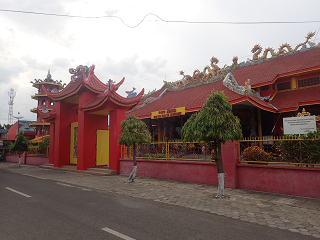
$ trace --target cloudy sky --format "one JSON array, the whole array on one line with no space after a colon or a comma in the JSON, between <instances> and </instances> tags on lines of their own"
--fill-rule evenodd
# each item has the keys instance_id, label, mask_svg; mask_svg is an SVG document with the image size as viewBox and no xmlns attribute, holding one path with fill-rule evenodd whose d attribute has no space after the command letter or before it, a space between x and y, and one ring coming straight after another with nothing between
<instances>
[{"instance_id":1,"label":"cloudy sky","mask_svg":"<svg viewBox=\"0 0 320 240\"><path fill-rule=\"evenodd\" d=\"M218 0L191 1L181 0L141 1L131 0L126 1L120 0L53 0L49 1L37 0L0 0L0 123L8 123L9 101L8 93L11 87L16 93L13 109L14 117L18 112L27 120L36 120L36 114L29 112L38 103L30 97L37 92L29 82L35 79L45 79L49 68L53 79L69 83L70 79L69 68L74 68L79 65L96 66L95 73L100 80L105 83L110 79L118 81L125 77L125 82L118 90L119 95L126 96L125 92L135 87L139 93L143 87L146 92L161 88L163 81L175 81L181 79L179 71L184 70L186 74L192 74L195 69L202 69L209 64L212 56L218 58L220 67L231 64L233 56L238 56L240 63L252 57L251 48L258 43L264 48L269 47L276 49L283 43L288 42L292 47L304 41L307 33L311 31L317 34L312 40L316 43L320 42L320 34L318 35L320 24L319 12L320 4L318 0L291 1L279 0L258 1ZM4 11L9 10L75 16L82 17L65 17ZM258 22L305 22L314 21L307 23L274 23L258 24ZM227 24L233 22L237 23L246 22L255 24ZM147 16L141 24L135 27L149 13L156 14ZM89 17L115 16L119 17L90 18ZM229 22L227 23L203 23L205 22ZM161 21L159 17L167 22Z\"/></svg>"}]
</instances>

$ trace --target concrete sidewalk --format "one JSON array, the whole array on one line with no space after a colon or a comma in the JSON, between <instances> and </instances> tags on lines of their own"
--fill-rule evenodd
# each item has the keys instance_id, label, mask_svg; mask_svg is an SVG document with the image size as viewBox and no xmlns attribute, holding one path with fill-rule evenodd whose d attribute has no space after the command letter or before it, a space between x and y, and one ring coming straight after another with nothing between
<instances>
[{"instance_id":1,"label":"concrete sidewalk","mask_svg":"<svg viewBox=\"0 0 320 240\"><path fill-rule=\"evenodd\" d=\"M127 176L120 175L106 176L100 176L62 170L58 171L54 169L45 169L29 165L23 165L19 168L15 163L0 163L0 169L9 171L28 176L44 179L54 180L67 187L78 187L88 190L92 189L131 196L132 197L146 199L193 209L236 219L280 229L284 229L302 234L320 238L320 199L307 198L301 197L236 189L225 189L226 198L222 199L214 199L217 190L216 186L180 182L149 178L143 178L137 177L134 183L125 183ZM320 191L318 188L314 191Z\"/></svg>"}]
</instances>

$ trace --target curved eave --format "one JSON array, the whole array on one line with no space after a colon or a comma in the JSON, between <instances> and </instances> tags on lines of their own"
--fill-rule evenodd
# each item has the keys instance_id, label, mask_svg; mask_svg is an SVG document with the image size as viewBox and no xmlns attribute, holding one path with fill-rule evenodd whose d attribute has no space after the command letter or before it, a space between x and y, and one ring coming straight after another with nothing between
<instances>
[{"instance_id":1,"label":"curved eave","mask_svg":"<svg viewBox=\"0 0 320 240\"><path fill-rule=\"evenodd\" d=\"M87 103L82 106L81 105L81 109L84 111L88 111L97 108L101 106L108 100L110 93L111 92L108 92L101 94L97 96Z\"/></svg>"},{"instance_id":2,"label":"curved eave","mask_svg":"<svg viewBox=\"0 0 320 240\"><path fill-rule=\"evenodd\" d=\"M142 90L136 97L132 98L125 98L121 96L115 92L109 92L109 91L101 95L96 97L96 99L94 99L81 107L84 110L82 111L87 111L95 109L100 107L109 100L115 104L119 106L131 108L138 104L144 92L144 89L142 89Z\"/></svg>"},{"instance_id":3,"label":"curved eave","mask_svg":"<svg viewBox=\"0 0 320 240\"><path fill-rule=\"evenodd\" d=\"M30 109L30 112L35 113L37 113L37 108L32 108L34 109Z\"/></svg>"},{"instance_id":4,"label":"curved eave","mask_svg":"<svg viewBox=\"0 0 320 240\"><path fill-rule=\"evenodd\" d=\"M30 97L33 98L31 99L38 100L39 97L46 97L49 95L45 94L37 94Z\"/></svg>"},{"instance_id":5,"label":"curved eave","mask_svg":"<svg viewBox=\"0 0 320 240\"><path fill-rule=\"evenodd\" d=\"M38 107L37 109L38 114L42 119L47 120L51 120L55 119L56 110L54 109L48 112L49 113L43 113Z\"/></svg>"},{"instance_id":6,"label":"curved eave","mask_svg":"<svg viewBox=\"0 0 320 240\"><path fill-rule=\"evenodd\" d=\"M57 93L52 93L47 95L52 99L52 100L57 101L61 100L66 99L78 93L79 89L80 90L82 86L81 82L83 81L79 80L80 82L78 86L67 94L64 94L65 92L69 90L70 89L67 89L68 86L71 86L72 83L75 83L71 81L66 88L65 87L61 92Z\"/></svg>"},{"instance_id":7,"label":"curved eave","mask_svg":"<svg viewBox=\"0 0 320 240\"><path fill-rule=\"evenodd\" d=\"M63 86L58 83L48 82L40 82L38 83L34 83L32 86L38 89L42 86L40 85L50 85L57 86L59 90L63 89Z\"/></svg>"},{"instance_id":8,"label":"curved eave","mask_svg":"<svg viewBox=\"0 0 320 240\"><path fill-rule=\"evenodd\" d=\"M264 106L253 100L248 97L244 97L239 99L238 99L228 102L232 105L235 105L241 103L245 104L247 102L257 107L258 108L263 109L263 110L275 113L277 112L276 109L275 109L270 106L271 107Z\"/></svg>"}]
</instances>

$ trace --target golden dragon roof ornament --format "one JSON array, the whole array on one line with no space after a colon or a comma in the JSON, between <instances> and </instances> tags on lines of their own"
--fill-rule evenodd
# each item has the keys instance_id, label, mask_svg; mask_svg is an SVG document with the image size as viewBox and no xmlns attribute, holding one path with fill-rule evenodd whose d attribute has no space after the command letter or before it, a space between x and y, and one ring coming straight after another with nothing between
<instances>
[{"instance_id":1,"label":"golden dragon roof ornament","mask_svg":"<svg viewBox=\"0 0 320 240\"><path fill-rule=\"evenodd\" d=\"M279 47L277 52L274 51L273 48L269 47L265 49L262 56L260 58L259 56L262 51L262 47L258 44L257 44L252 48L251 52L254 53L252 59L250 59L248 58L249 61L254 61L254 62L262 60L266 58L267 58L268 53L270 52L271 56L274 57L283 55L290 52L294 52L298 50L298 48L308 43L311 44L308 42L315 34L315 32L309 32L305 38L307 39L302 43L298 44L293 50L291 47L288 43L285 43L283 44Z\"/></svg>"},{"instance_id":2,"label":"golden dragon roof ornament","mask_svg":"<svg viewBox=\"0 0 320 240\"><path fill-rule=\"evenodd\" d=\"M219 68L217 65L219 61L216 57L212 57L210 61L210 66L206 66L201 73L198 69L193 71L193 76L187 75L184 74L184 71L180 71L180 75L184 76L181 80L171 83L164 81L163 82L174 88L179 88L184 87L195 84L207 81L210 79L213 79L219 76L226 71L223 70L226 66L225 64L223 68Z\"/></svg>"}]
</instances>

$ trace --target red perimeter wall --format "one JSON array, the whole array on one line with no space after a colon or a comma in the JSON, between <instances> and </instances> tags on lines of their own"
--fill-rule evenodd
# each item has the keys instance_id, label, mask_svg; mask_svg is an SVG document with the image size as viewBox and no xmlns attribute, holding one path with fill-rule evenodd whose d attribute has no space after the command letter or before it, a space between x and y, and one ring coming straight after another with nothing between
<instances>
[{"instance_id":1,"label":"red perimeter wall","mask_svg":"<svg viewBox=\"0 0 320 240\"><path fill-rule=\"evenodd\" d=\"M224 169L227 175L225 182L225 187L230 188L236 188L276 193L309 197L320 198L320 168L285 166L258 165L252 164L241 164L237 163L237 146L235 142L229 142L227 145L222 147L222 154ZM170 161L148 160L137 159L138 168L137 169L137 176L158 178L186 182L191 182L203 184L218 185L217 173L215 163L180 161ZM133 167L133 161L130 159L120 159L120 174L129 175Z\"/></svg>"},{"instance_id":2,"label":"red perimeter wall","mask_svg":"<svg viewBox=\"0 0 320 240\"><path fill-rule=\"evenodd\" d=\"M30 155L22 154L20 158L21 165L22 164L37 165L41 165L48 164L49 162L49 157L47 156L40 156ZM18 163L19 161L19 156L17 155L6 155L6 162L14 162Z\"/></svg>"}]
</instances>

